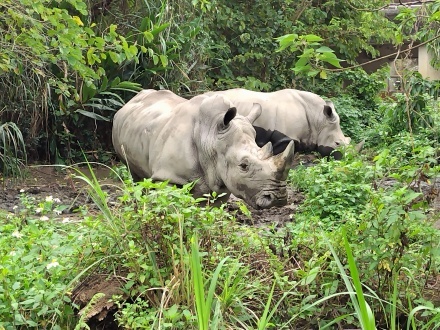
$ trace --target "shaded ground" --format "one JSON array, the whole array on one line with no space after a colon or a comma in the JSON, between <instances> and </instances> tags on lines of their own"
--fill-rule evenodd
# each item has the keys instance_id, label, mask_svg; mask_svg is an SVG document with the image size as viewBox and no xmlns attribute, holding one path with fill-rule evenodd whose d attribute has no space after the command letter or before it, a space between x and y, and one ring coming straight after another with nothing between
<instances>
[{"instance_id":1,"label":"shaded ground","mask_svg":"<svg viewBox=\"0 0 440 330\"><path fill-rule=\"evenodd\" d=\"M60 199L60 203L67 206L59 216L60 220L68 216L71 220L76 218L80 221L81 217L78 213L78 209L86 204L92 213L96 210L93 203L87 194L87 187L84 181L74 178L75 171L58 170L52 166L29 166L27 178L23 181L10 181L4 182L0 190L0 210L11 212L18 212L20 207L20 196L23 191L37 202L42 202L49 196ZM95 274L83 280L73 292L73 297L80 306L85 306L96 292L103 292L107 294L88 314L98 323L91 325L93 329L118 329L112 317L117 307L107 301L112 294L121 293L121 278L104 274ZM304 198L300 193L290 190L288 196L288 202L286 206L279 208L273 208L265 210L255 210L249 207L250 216L243 213L240 209L236 198L232 196L228 204L229 211L234 212L238 221L256 226L282 227L284 223L292 221L295 213ZM424 198L429 201L432 212L438 220L440 212L440 177L428 183L422 181L414 190L423 192ZM110 201L116 198L118 190L117 182L110 177L110 170L104 167L94 168L94 173L98 177L102 188L109 193ZM440 304L438 290L440 284L440 277L432 279L427 292L432 291L432 300ZM90 177L90 173L87 168L81 168L83 173ZM393 185L392 179L388 182L383 185ZM440 229L440 219L436 223L436 227Z\"/></svg>"},{"instance_id":2,"label":"shaded ground","mask_svg":"<svg viewBox=\"0 0 440 330\"><path fill-rule=\"evenodd\" d=\"M67 170L54 166L30 166L26 169L24 180L6 180L0 188L0 210L4 210L10 212L17 212L22 206L20 202L20 196L23 192L29 197L37 202L43 202L47 196L51 196L60 200L59 204L67 206L59 216L62 217L76 217L81 206L86 206L94 208L93 201L88 197L86 184L82 179L75 178L78 174L74 169ZM105 167L97 167L92 170L105 191L109 193L112 200L117 190L116 181L110 178L110 170ZM85 167L78 169L88 177L91 177L90 171Z\"/></svg>"},{"instance_id":3,"label":"shaded ground","mask_svg":"<svg viewBox=\"0 0 440 330\"><path fill-rule=\"evenodd\" d=\"M67 207L59 217L75 217L80 207L86 205L93 211L94 205L87 193L87 187L84 181L73 177L79 174L73 170L61 170L54 166L29 166L25 180L16 181L6 180L0 188L0 210L11 212L17 212L15 208L20 207L20 191L23 190L28 196L33 197L37 201L44 201L47 196L60 199L61 203ZM288 202L286 206L279 208L274 208L263 210L256 210L249 207L251 218L241 212L237 203L238 199L231 195L228 207L229 211L236 212L237 221L258 226L273 225L278 226L292 220L292 216L305 197L300 193L289 190L288 195ZM440 213L440 177L427 183L423 181L413 189L421 192L429 203L433 213ZM110 170L103 166L92 169L102 187L109 195L110 202L116 199L118 190L117 181L110 177ZM89 169L84 167L79 170L89 177L91 177ZM394 179L383 182L383 186L392 186ZM436 227L440 229L440 221L436 222Z\"/></svg>"}]
</instances>

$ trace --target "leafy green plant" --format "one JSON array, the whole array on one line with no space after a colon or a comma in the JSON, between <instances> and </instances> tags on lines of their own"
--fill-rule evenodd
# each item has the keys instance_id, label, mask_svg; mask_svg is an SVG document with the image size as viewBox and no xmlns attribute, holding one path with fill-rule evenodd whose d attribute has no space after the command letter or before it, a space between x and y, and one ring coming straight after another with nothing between
<instances>
[{"instance_id":1,"label":"leafy green plant","mask_svg":"<svg viewBox=\"0 0 440 330\"><path fill-rule=\"evenodd\" d=\"M361 159L352 156L348 153L343 161L329 161L323 158L316 166L310 167L301 167L289 176L294 186L301 190L305 189L306 200L301 207L302 212L316 216L331 228L337 222L346 221L363 210L364 206L369 201L371 190L371 181L374 175L373 168L365 165Z\"/></svg>"},{"instance_id":2,"label":"leafy green plant","mask_svg":"<svg viewBox=\"0 0 440 330\"><path fill-rule=\"evenodd\" d=\"M353 284L345 273L345 269L338 257L333 247L329 243L329 248L331 251L336 262L345 285L350 295L350 298L354 307L362 329L367 330L376 330L375 318L370 306L365 299L359 274L353 254L345 233L343 234L344 240L344 244L347 255L351 277Z\"/></svg>"},{"instance_id":3,"label":"leafy green plant","mask_svg":"<svg viewBox=\"0 0 440 330\"><path fill-rule=\"evenodd\" d=\"M341 128L345 135L350 137L354 141L360 141L365 138L363 135L367 125L365 124L366 120L365 116L367 111L359 109L359 101L356 99L349 96L342 96L331 98L339 115L340 119Z\"/></svg>"},{"instance_id":4,"label":"leafy green plant","mask_svg":"<svg viewBox=\"0 0 440 330\"><path fill-rule=\"evenodd\" d=\"M38 217L34 219L28 216L24 217L20 214L8 214L0 225L1 239L0 237L1 263L0 271L2 284L0 288L0 326L6 329L12 329L34 327L52 327L57 328L61 326L70 327L75 323L73 310L69 296L65 294L73 274L76 265L75 256L83 252L78 243L86 240L87 232L79 228L74 228L65 223L52 221L49 217Z\"/></svg>"},{"instance_id":5,"label":"leafy green plant","mask_svg":"<svg viewBox=\"0 0 440 330\"><path fill-rule=\"evenodd\" d=\"M321 44L324 39L316 35L311 34L298 36L298 34L289 34L277 38L279 45L278 51L282 51L287 48L292 52L300 51L299 59L295 62L295 66L291 69L298 75L305 75L309 77L313 77L319 74L322 79L327 79L327 72L324 66L326 64L330 64L334 67L341 68L340 59L338 59L333 50L330 48Z\"/></svg>"},{"instance_id":6,"label":"leafy green plant","mask_svg":"<svg viewBox=\"0 0 440 330\"><path fill-rule=\"evenodd\" d=\"M384 113L386 124L389 130L392 135L396 134L402 130L410 132L417 131L424 128L434 129L434 117L438 109L437 100L440 89L439 81L430 81L423 79L418 72L409 72L405 78L405 89L403 93L399 93L395 94L396 100L393 104L389 104L388 108Z\"/></svg>"},{"instance_id":7,"label":"leafy green plant","mask_svg":"<svg viewBox=\"0 0 440 330\"><path fill-rule=\"evenodd\" d=\"M82 107L74 111L76 112L96 120L110 121L113 113L123 107L125 103L121 96L116 93L118 91L122 91L134 93L139 91L142 89L139 83L124 81L120 81L119 76L110 82L109 83L107 77L103 77L101 84L98 89L89 87L85 84L81 90ZM104 115L104 111L111 111L111 115ZM93 111L86 110L90 108Z\"/></svg>"},{"instance_id":8,"label":"leafy green plant","mask_svg":"<svg viewBox=\"0 0 440 330\"><path fill-rule=\"evenodd\" d=\"M218 312L214 313L214 316L211 320L211 309L217 305L214 300L214 296L218 279L220 272L228 257L226 257L220 261L214 272L210 281L209 288L205 298L205 282L202 270L201 260L199 250L197 236L192 238L191 253L191 263L192 281L194 288L195 295L196 313L198 321L198 327L200 330L217 329L219 321L219 316ZM214 310L219 311L219 308Z\"/></svg>"},{"instance_id":9,"label":"leafy green plant","mask_svg":"<svg viewBox=\"0 0 440 330\"><path fill-rule=\"evenodd\" d=\"M22 167L26 161L26 149L22 134L19 128L15 123L10 122L8 123L4 123L0 125L0 166L2 173L4 177L9 176L17 177L22 175Z\"/></svg>"}]
</instances>

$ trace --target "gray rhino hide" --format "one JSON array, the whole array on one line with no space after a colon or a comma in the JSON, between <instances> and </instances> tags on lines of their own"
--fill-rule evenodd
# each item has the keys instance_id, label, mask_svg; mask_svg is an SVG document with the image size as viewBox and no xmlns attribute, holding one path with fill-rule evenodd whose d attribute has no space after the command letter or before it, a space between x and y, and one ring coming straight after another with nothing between
<instances>
[{"instance_id":1,"label":"gray rhino hide","mask_svg":"<svg viewBox=\"0 0 440 330\"><path fill-rule=\"evenodd\" d=\"M198 196L215 191L219 193L232 193L248 202L252 207L263 208L285 204L287 200L285 179L288 171L286 164L291 162L293 155L293 142L281 155L273 156L270 142L265 148L260 149L255 142L255 131L251 123L261 112L261 106L255 105L247 110L248 118L236 114L236 109L229 100L220 95L210 96L202 95L189 100L180 97L169 91L143 90L115 114L112 135L114 148L121 159L126 162L131 172L140 178L149 178L181 185L197 180L193 193Z\"/></svg>"},{"instance_id":2,"label":"gray rhino hide","mask_svg":"<svg viewBox=\"0 0 440 330\"><path fill-rule=\"evenodd\" d=\"M209 92L205 95L213 95L218 94L227 96L237 107L240 114L246 116L253 103L259 103L262 107L262 114L253 124L257 132L257 143L260 147L271 140L275 154L282 152L291 140L295 140L295 152L303 152L318 151L324 156L328 156L337 146L350 144L350 137L345 137L340 127L340 120L332 102L326 101L314 93L292 89L286 89L273 92L258 92L241 89L232 89L224 91ZM342 156L339 151L332 154L338 159Z\"/></svg>"}]
</instances>

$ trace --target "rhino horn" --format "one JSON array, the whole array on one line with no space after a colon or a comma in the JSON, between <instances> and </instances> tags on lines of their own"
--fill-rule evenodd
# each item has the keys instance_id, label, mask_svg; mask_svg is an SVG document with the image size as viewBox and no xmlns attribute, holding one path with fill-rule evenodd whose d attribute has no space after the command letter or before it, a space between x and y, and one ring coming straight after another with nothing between
<instances>
[{"instance_id":1,"label":"rhino horn","mask_svg":"<svg viewBox=\"0 0 440 330\"><path fill-rule=\"evenodd\" d=\"M293 160L294 154L294 141L292 140L288 145L284 151L284 152L272 157L273 162L276 168L276 178L283 181L286 180Z\"/></svg>"},{"instance_id":2,"label":"rhino horn","mask_svg":"<svg viewBox=\"0 0 440 330\"><path fill-rule=\"evenodd\" d=\"M356 152L360 152L364 145L365 141L366 140L363 140L357 144L356 145L354 148Z\"/></svg>"},{"instance_id":3,"label":"rhino horn","mask_svg":"<svg viewBox=\"0 0 440 330\"><path fill-rule=\"evenodd\" d=\"M262 147L258 152L258 155L259 159L264 160L265 160L273 156L273 147L271 142L270 141Z\"/></svg>"},{"instance_id":4,"label":"rhino horn","mask_svg":"<svg viewBox=\"0 0 440 330\"><path fill-rule=\"evenodd\" d=\"M262 111L262 106L258 103L253 103L253 105L251 109L249 114L246 116L248 120L252 123L261 115Z\"/></svg>"}]
</instances>

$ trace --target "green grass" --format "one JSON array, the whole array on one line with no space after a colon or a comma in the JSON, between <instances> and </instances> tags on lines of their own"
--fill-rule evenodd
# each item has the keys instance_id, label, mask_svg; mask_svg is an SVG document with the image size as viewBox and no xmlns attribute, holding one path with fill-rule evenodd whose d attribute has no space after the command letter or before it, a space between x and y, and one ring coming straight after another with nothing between
<instances>
[{"instance_id":1,"label":"green grass","mask_svg":"<svg viewBox=\"0 0 440 330\"><path fill-rule=\"evenodd\" d=\"M198 323L198 330L213 330L218 329L219 317L219 309L215 309L214 315L211 319L212 310L213 306L217 306L217 302L214 298L216 288L220 273L228 258L228 257L223 258L218 265L215 270L210 281L206 281L202 271L202 267L197 236L193 236L191 244L191 261L192 283L194 288L195 298L196 312ZM209 288L206 295L205 293L205 288L209 282Z\"/></svg>"},{"instance_id":2,"label":"green grass","mask_svg":"<svg viewBox=\"0 0 440 330\"><path fill-rule=\"evenodd\" d=\"M352 251L345 232L343 234L345 250L347 255L349 269L351 278L346 275L345 268L342 264L336 252L330 243L329 247L340 271L341 276L349 293L351 301L354 307L356 315L363 330L376 330L375 317L370 305L366 302L362 287L362 285L357 267L352 252Z\"/></svg>"},{"instance_id":3,"label":"green grass","mask_svg":"<svg viewBox=\"0 0 440 330\"><path fill-rule=\"evenodd\" d=\"M398 264L388 269L378 268L389 255L370 251L382 239L374 221L360 213L358 219L347 216L346 221L333 222L333 231L327 231L328 221L304 211L296 214L296 220L281 228L258 228L237 223L224 208L206 207L189 194L191 184L179 189L163 183L147 180L137 183L124 179L115 171L119 195L115 203L110 204L107 190L94 174L90 163L91 176L76 171L77 179L83 180L98 210L92 214L83 209L82 222L66 223L55 220L60 207L52 197L39 201L23 192L20 197L23 208L14 214L6 213L0 215L0 251L3 257L0 272L3 281L0 291L0 325L7 329L43 326L49 318L53 327L84 327L85 319L74 318L74 307L68 293L85 277L95 272L115 274L121 279L125 296L130 298L113 297L118 309L116 318L121 326L127 328L194 329L286 329L306 327L325 329L348 326L369 329L385 326L390 329L399 329L398 319L403 315L408 317L410 329L431 329L439 319L438 307L419 302L424 292L418 267L397 268ZM438 233L430 231L424 218L410 217L412 209L394 204L414 200L404 190L399 190L386 201L377 196L365 205L381 201L381 206L405 217L385 220L398 222L400 228L406 228L411 244L406 252L412 259L422 261L429 257L434 266L440 261L435 251ZM333 171L344 171L344 163L324 164L324 177L330 179ZM370 276L372 272L382 280L390 277L389 286L378 287ZM313 192L315 201L324 190L319 187ZM329 185L326 194L340 186ZM374 243L367 238L374 234ZM407 214L411 224L405 223ZM319 169L309 169L316 173Z\"/></svg>"}]
</instances>

